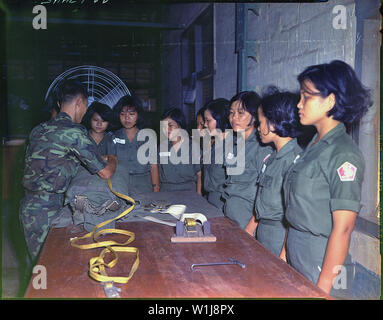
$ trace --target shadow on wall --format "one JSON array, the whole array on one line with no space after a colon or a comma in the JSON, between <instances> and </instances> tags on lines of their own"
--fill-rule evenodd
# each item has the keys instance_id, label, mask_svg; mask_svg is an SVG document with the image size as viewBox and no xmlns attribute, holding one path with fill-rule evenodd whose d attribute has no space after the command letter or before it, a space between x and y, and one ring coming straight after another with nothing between
<instances>
[{"instance_id":1,"label":"shadow on wall","mask_svg":"<svg viewBox=\"0 0 383 320\"><path fill-rule=\"evenodd\" d=\"M19 208L20 202L24 195L24 190L22 185L22 181L24 166L24 158L26 147L26 143L20 146L3 146L3 172L2 181L3 185L2 204L2 220L3 236L7 237L6 242L9 246L8 250L16 257L16 266L14 267L17 271L18 281L18 285L17 297L23 297L31 275L31 265L25 241L24 234L19 218ZM5 261L3 257L2 265L4 268ZM4 286L6 281L12 279L6 279L3 282ZM15 282L6 282L10 284ZM3 243L3 246L7 244Z\"/></svg>"}]
</instances>

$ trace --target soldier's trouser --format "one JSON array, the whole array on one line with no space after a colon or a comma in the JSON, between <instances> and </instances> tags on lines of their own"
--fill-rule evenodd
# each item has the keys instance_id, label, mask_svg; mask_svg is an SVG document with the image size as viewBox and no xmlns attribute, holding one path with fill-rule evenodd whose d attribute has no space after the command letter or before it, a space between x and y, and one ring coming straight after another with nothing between
<instances>
[{"instance_id":1,"label":"soldier's trouser","mask_svg":"<svg viewBox=\"0 0 383 320\"><path fill-rule=\"evenodd\" d=\"M227 198L224 207L224 212L225 216L229 218L238 224L241 229L245 228L253 216L253 209L254 205L253 201L248 201L239 197L234 196Z\"/></svg>"},{"instance_id":2,"label":"soldier's trouser","mask_svg":"<svg viewBox=\"0 0 383 320\"><path fill-rule=\"evenodd\" d=\"M36 259L45 240L50 228L52 222L58 215L63 206L64 195L62 194L40 192L38 193L34 193L26 191L25 196L22 200L20 207L20 220L23 226L25 238L29 253L34 260Z\"/></svg>"},{"instance_id":3,"label":"soldier's trouser","mask_svg":"<svg viewBox=\"0 0 383 320\"><path fill-rule=\"evenodd\" d=\"M319 278L327 246L328 238L320 236L316 236L308 232L302 232L290 227L288 233L286 245L286 254L288 263L312 282L316 284ZM350 293L355 274L355 265L351 260L351 256L348 254L344 263L343 266L339 266L340 272L331 290L330 295L337 298L345 299L349 298ZM338 270L334 270L335 273Z\"/></svg>"},{"instance_id":4,"label":"soldier's trouser","mask_svg":"<svg viewBox=\"0 0 383 320\"><path fill-rule=\"evenodd\" d=\"M273 254L279 257L282 249L285 237L286 231L282 221L276 221L264 219L260 219L256 231L256 237L259 242L267 248L273 252Z\"/></svg>"}]
</instances>

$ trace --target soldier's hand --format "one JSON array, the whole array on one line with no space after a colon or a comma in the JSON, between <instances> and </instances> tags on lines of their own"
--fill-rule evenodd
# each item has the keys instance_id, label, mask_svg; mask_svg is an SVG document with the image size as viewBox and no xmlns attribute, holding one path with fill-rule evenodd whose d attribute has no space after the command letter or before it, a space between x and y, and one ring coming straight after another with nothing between
<instances>
[{"instance_id":1,"label":"soldier's hand","mask_svg":"<svg viewBox=\"0 0 383 320\"><path fill-rule=\"evenodd\" d=\"M112 162L115 162L117 165L118 161L118 160L116 156L112 154L106 156L107 158L107 160L105 161L110 162L108 161Z\"/></svg>"},{"instance_id":2,"label":"soldier's hand","mask_svg":"<svg viewBox=\"0 0 383 320\"><path fill-rule=\"evenodd\" d=\"M116 169L116 167L118 163L117 157L114 155L107 155L106 158L107 164L105 168L101 170L97 173L101 178L105 179L109 179L114 173Z\"/></svg>"}]
</instances>

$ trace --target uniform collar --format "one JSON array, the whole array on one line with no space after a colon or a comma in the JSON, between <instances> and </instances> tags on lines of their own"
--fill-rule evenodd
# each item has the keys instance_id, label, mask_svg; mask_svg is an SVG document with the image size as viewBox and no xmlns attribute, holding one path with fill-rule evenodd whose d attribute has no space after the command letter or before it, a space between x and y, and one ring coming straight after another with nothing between
<instances>
[{"instance_id":1,"label":"uniform collar","mask_svg":"<svg viewBox=\"0 0 383 320\"><path fill-rule=\"evenodd\" d=\"M69 114L65 113L67 112L60 111L56 116L54 119L57 120L65 119L69 120L73 122L73 121Z\"/></svg>"},{"instance_id":2,"label":"uniform collar","mask_svg":"<svg viewBox=\"0 0 383 320\"><path fill-rule=\"evenodd\" d=\"M130 141L127 135L124 127L123 127L119 129L118 129L115 134L117 136L120 138L121 138L125 139L128 143L133 143L136 139L137 141L138 130L135 136L134 137L131 142Z\"/></svg>"},{"instance_id":3,"label":"uniform collar","mask_svg":"<svg viewBox=\"0 0 383 320\"><path fill-rule=\"evenodd\" d=\"M115 136L119 137L120 138L127 138L126 135L124 128L123 127L121 128L116 131L115 132Z\"/></svg>"},{"instance_id":4,"label":"uniform collar","mask_svg":"<svg viewBox=\"0 0 383 320\"><path fill-rule=\"evenodd\" d=\"M297 139L295 138L294 138L288 142L288 143L283 146L281 150L277 153L276 152L275 158L281 158L285 156L285 155L289 153L293 150L298 146Z\"/></svg>"},{"instance_id":5,"label":"uniform collar","mask_svg":"<svg viewBox=\"0 0 383 320\"><path fill-rule=\"evenodd\" d=\"M257 131L254 127L254 129L248 137L246 141L245 139L245 142L256 141L257 141L257 137L256 132ZM238 137L238 133L236 133L235 138L235 144L237 144Z\"/></svg>"},{"instance_id":6,"label":"uniform collar","mask_svg":"<svg viewBox=\"0 0 383 320\"><path fill-rule=\"evenodd\" d=\"M256 131L257 131L256 128L254 128L250 135L249 135L247 140L245 141L250 141L257 140Z\"/></svg>"},{"instance_id":7,"label":"uniform collar","mask_svg":"<svg viewBox=\"0 0 383 320\"><path fill-rule=\"evenodd\" d=\"M346 133L346 129L344 124L340 122L337 126L330 130L317 144L317 145L325 143L328 144L332 144L332 141L339 136L340 136ZM310 143L309 146L311 147L318 135L318 132L313 138Z\"/></svg>"}]
</instances>

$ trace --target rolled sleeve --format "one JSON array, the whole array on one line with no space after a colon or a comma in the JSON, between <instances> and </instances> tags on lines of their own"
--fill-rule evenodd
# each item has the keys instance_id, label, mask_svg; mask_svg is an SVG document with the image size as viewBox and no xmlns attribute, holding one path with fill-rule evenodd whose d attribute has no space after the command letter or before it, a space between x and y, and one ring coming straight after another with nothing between
<instances>
[{"instance_id":1,"label":"rolled sleeve","mask_svg":"<svg viewBox=\"0 0 383 320\"><path fill-rule=\"evenodd\" d=\"M360 202L347 199L331 199L330 202L330 207L332 212L339 210L347 210L352 211L357 213L360 211L361 207Z\"/></svg>"}]
</instances>

